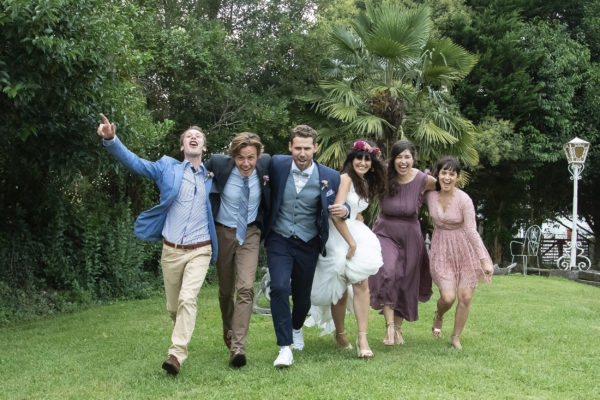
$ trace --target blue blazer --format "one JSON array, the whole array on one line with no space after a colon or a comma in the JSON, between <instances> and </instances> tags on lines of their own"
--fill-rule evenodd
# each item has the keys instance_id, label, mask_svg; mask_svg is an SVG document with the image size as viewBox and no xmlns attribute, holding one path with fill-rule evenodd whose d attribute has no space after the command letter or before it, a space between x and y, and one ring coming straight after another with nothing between
<instances>
[{"instance_id":1,"label":"blue blazer","mask_svg":"<svg viewBox=\"0 0 600 400\"><path fill-rule=\"evenodd\" d=\"M153 179L160 189L160 203L152 208L141 213L136 220L134 226L134 232L139 239L150 241L161 241L163 229L169 207L178 195L184 172L184 163L168 156L163 156L160 160L153 162L140 158L125 147L115 135L113 145L104 145L108 151L127 168L132 171L148 178ZM218 251L215 227L209 199L209 195L212 184L212 177L205 180L208 226L212 244L212 251L211 264L216 261Z\"/></svg>"},{"instance_id":2,"label":"blue blazer","mask_svg":"<svg viewBox=\"0 0 600 400\"><path fill-rule=\"evenodd\" d=\"M317 220L318 235L320 247L319 252L326 256L325 245L328 239L329 229L328 217L329 218L328 206L334 203L340 181L340 173L313 160L318 169L321 188L320 196L321 200L319 214ZM267 238L275 221L284 196L285 187L289 176L293 160L290 155L274 155L271 159L270 171L271 191L271 212L267 220L265 228L265 237ZM321 182L327 180L327 187ZM266 245L269 240L265 240Z\"/></svg>"}]
</instances>

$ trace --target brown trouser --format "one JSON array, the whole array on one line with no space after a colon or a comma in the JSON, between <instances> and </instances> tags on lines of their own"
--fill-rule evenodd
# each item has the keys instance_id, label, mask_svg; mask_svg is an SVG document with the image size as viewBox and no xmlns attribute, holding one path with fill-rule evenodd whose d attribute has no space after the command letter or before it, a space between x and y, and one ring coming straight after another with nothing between
<instances>
[{"instance_id":1,"label":"brown trouser","mask_svg":"<svg viewBox=\"0 0 600 400\"><path fill-rule=\"evenodd\" d=\"M236 229L218 225L216 229L219 252L217 262L217 270L219 285L219 299L224 333L231 331L232 338L231 351L245 354L246 339L252 311L254 292L254 283L258 260L260 237L260 229L254 225L247 226L246 237L242 246L236 239ZM234 303L234 296L237 288L237 296Z\"/></svg>"},{"instance_id":2,"label":"brown trouser","mask_svg":"<svg viewBox=\"0 0 600 400\"><path fill-rule=\"evenodd\" d=\"M167 305L167 309L170 314L174 324L172 335L172 343L167 354L174 354L180 363L184 362L188 355L188 346L195 326L197 307L197 297L207 272L213 249L208 245L192 250L176 249L163 244L161 262Z\"/></svg>"}]
</instances>

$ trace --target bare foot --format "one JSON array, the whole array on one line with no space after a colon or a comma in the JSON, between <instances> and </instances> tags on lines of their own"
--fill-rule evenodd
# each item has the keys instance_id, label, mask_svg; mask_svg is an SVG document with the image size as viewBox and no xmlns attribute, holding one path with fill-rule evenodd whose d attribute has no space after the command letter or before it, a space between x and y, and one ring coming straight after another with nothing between
<instances>
[{"instance_id":1,"label":"bare foot","mask_svg":"<svg viewBox=\"0 0 600 400\"><path fill-rule=\"evenodd\" d=\"M460 342L459 337L458 335L451 335L450 338L449 344L457 349L461 350L462 348L462 346Z\"/></svg>"},{"instance_id":2,"label":"bare foot","mask_svg":"<svg viewBox=\"0 0 600 400\"><path fill-rule=\"evenodd\" d=\"M432 329L432 333L434 337L439 338L442 336L442 332L443 318L444 317L440 318L438 313L437 310L434 314Z\"/></svg>"},{"instance_id":3,"label":"bare foot","mask_svg":"<svg viewBox=\"0 0 600 400\"><path fill-rule=\"evenodd\" d=\"M350 350L353 348L352 347L346 336L346 335L345 331L342 332L336 333L334 338L337 345L341 348Z\"/></svg>"}]
</instances>

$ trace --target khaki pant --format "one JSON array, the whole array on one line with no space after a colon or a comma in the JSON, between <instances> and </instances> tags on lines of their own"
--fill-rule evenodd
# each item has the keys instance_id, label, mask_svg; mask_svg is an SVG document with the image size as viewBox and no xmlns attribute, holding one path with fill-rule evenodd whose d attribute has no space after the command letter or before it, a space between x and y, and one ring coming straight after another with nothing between
<instances>
[{"instance_id":1,"label":"khaki pant","mask_svg":"<svg viewBox=\"0 0 600 400\"><path fill-rule=\"evenodd\" d=\"M254 283L258 260L260 237L260 229L253 225L247 227L246 237L242 246L236 239L236 229L217 225L216 230L218 240L219 252L217 263L217 270L219 285L219 297L224 333L231 331L232 342L230 351L245 354L246 339L252 311L254 292ZM234 303L234 296L237 288L237 296Z\"/></svg>"},{"instance_id":2,"label":"khaki pant","mask_svg":"<svg viewBox=\"0 0 600 400\"><path fill-rule=\"evenodd\" d=\"M167 354L175 355L181 364L188 357L188 348L195 325L197 309L197 297L206 275L213 249L208 245L192 250L176 249L163 244L161 262L166 298L166 305L174 324L172 335L172 343Z\"/></svg>"}]
</instances>

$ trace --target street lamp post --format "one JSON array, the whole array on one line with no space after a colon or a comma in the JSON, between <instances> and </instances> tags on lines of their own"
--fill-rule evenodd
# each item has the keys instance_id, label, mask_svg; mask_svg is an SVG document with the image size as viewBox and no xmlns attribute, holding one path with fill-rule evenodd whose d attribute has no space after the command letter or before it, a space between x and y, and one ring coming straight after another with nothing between
<instances>
[{"instance_id":1,"label":"street lamp post","mask_svg":"<svg viewBox=\"0 0 600 400\"><path fill-rule=\"evenodd\" d=\"M591 262L588 257L583 256L583 249L577 238L577 220L578 180L581 179L581 174L584 168L584 165L590 143L577 137L563 146L569 163L568 168L571 175L571 180L573 180L573 201L572 224L571 242L567 244L564 255L557 260L557 267L567 270L572 270L576 268L580 270L588 270L591 266ZM577 256L584 260L577 264Z\"/></svg>"}]
</instances>

